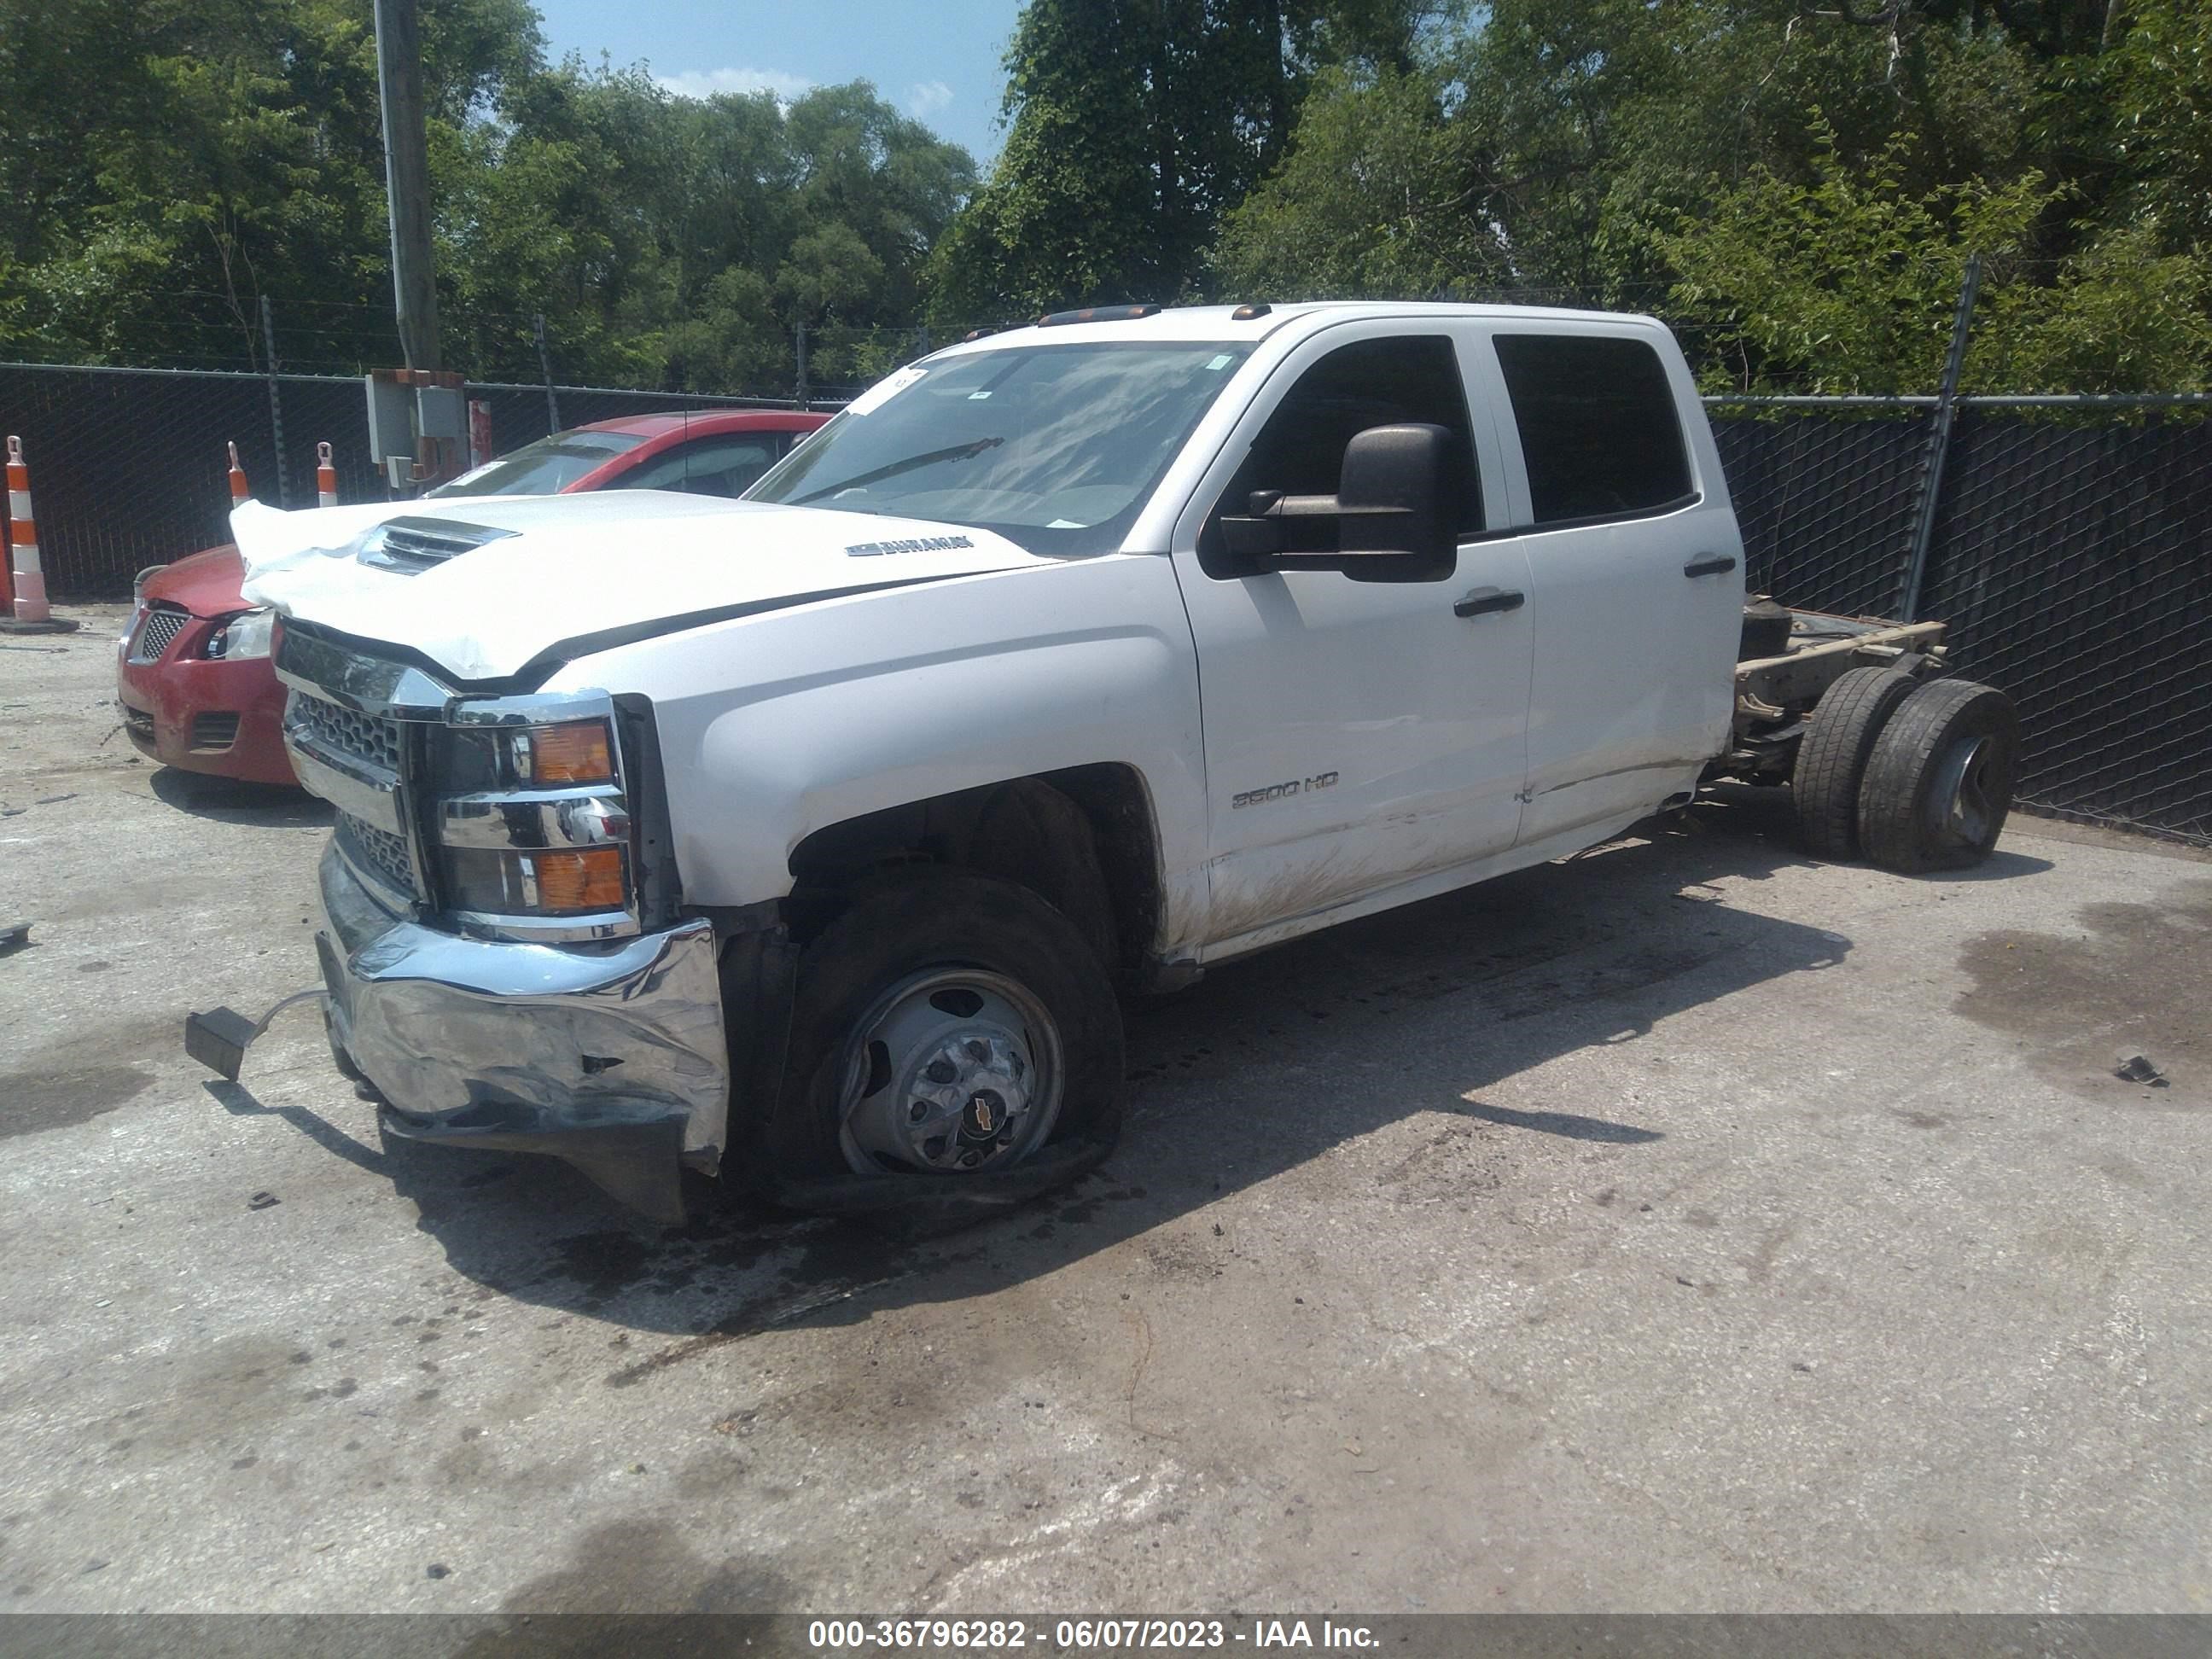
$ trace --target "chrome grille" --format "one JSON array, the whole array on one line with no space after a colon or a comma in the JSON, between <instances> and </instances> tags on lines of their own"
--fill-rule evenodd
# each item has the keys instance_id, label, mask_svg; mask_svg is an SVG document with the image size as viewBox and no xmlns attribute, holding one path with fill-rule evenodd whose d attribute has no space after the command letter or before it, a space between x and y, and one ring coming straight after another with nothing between
<instances>
[{"instance_id":1,"label":"chrome grille","mask_svg":"<svg viewBox=\"0 0 2212 1659\"><path fill-rule=\"evenodd\" d=\"M188 612L166 608L149 608L139 627L130 653L130 660L139 663L149 663L160 660L190 619Z\"/></svg>"},{"instance_id":2,"label":"chrome grille","mask_svg":"<svg viewBox=\"0 0 2212 1659\"><path fill-rule=\"evenodd\" d=\"M406 842L398 836L380 829L347 813L340 812L337 817L337 840L342 850L355 864L399 894L416 895L415 878Z\"/></svg>"},{"instance_id":3,"label":"chrome grille","mask_svg":"<svg viewBox=\"0 0 2212 1659\"><path fill-rule=\"evenodd\" d=\"M287 723L326 752L370 764L394 775L400 772L404 729L398 720L357 713L303 693L295 692L289 702Z\"/></svg>"}]
</instances>

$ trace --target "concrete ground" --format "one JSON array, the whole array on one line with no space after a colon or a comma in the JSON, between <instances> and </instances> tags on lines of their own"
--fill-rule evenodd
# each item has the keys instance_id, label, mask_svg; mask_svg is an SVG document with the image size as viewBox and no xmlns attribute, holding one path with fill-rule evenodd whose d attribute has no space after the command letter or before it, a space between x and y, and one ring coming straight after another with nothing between
<instances>
[{"instance_id":1,"label":"concrete ground","mask_svg":"<svg viewBox=\"0 0 2212 1659\"><path fill-rule=\"evenodd\" d=\"M1107 1173L1025 1213L920 1247L825 1223L726 1217L673 1232L634 1223L557 1164L389 1145L331 1066L313 1013L288 1016L229 1087L186 1061L179 1035L188 1008L260 1005L312 981L311 873L326 819L313 801L193 780L142 764L112 729L112 610L76 637L0 641L0 919L35 924L0 975L0 1605L19 1610L2197 1610L2212 1607L2212 865L2026 821L1968 878L1919 881L1804 860L1773 801L1717 804L1650 836L1279 950L1131 1015L1132 1116ZM2115 1054L2141 1049L2170 1086L2117 1080Z\"/></svg>"}]
</instances>

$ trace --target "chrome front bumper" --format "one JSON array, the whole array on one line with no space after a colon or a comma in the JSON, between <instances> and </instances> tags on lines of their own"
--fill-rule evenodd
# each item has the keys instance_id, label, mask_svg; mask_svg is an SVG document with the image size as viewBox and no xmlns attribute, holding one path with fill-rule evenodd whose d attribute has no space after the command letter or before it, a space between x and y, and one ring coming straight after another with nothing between
<instances>
[{"instance_id":1,"label":"chrome front bumper","mask_svg":"<svg viewBox=\"0 0 2212 1659\"><path fill-rule=\"evenodd\" d=\"M384 1126L395 1135L447 1143L548 1153L570 1161L619 1200L660 1220L682 1221L681 1167L716 1170L728 1121L729 1070L714 927L703 919L609 943L551 945L464 939L395 915L377 902L333 846L325 848L319 873L327 929L318 936L334 1050L384 1096Z\"/></svg>"}]
</instances>

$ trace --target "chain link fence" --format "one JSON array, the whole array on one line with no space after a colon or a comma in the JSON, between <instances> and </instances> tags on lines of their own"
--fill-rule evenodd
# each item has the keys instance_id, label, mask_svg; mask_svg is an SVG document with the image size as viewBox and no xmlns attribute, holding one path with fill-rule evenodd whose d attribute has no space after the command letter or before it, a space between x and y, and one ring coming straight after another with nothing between
<instances>
[{"instance_id":1,"label":"chain link fence","mask_svg":"<svg viewBox=\"0 0 2212 1659\"><path fill-rule=\"evenodd\" d=\"M1929 469L1936 398L1713 398L1710 413L1744 536L1750 586L1800 608L1885 617L1915 614L1946 619L1960 671L2005 688L2021 705L2025 746L2019 794L2033 809L2212 846L2212 427L2202 396L2159 399L1959 399L1919 593L1909 592ZM384 500L387 490L369 461L363 387L357 378L0 365L0 428L25 438L50 590L59 601L121 598L138 569L227 539L226 443L235 441L256 497L276 506L312 505L317 442L332 443L343 501ZM560 386L472 384L467 395L489 405L496 453L566 428L630 413L791 405L788 399L725 398ZM904 361L927 339L833 337L823 367ZM859 389L859 381L811 385L810 402L831 407Z\"/></svg>"},{"instance_id":2,"label":"chain link fence","mask_svg":"<svg viewBox=\"0 0 2212 1659\"><path fill-rule=\"evenodd\" d=\"M2006 689L2021 704L2025 744L2019 793L2040 810L2212 845L2212 423L2167 415L2136 422L2064 425L1967 410L1954 438L1939 510L1924 615L1950 621L1962 672Z\"/></svg>"},{"instance_id":3,"label":"chain link fence","mask_svg":"<svg viewBox=\"0 0 2212 1659\"><path fill-rule=\"evenodd\" d=\"M2040 812L2212 846L2212 431L2202 395L2106 399L1962 398L1949 441L1920 594L1908 592L1913 541L1923 505L1936 399L1715 400L1713 426L1746 540L1749 584L1796 607L1859 615L1942 618L1960 672L2002 687L2021 706L2024 747L2018 798Z\"/></svg>"}]
</instances>

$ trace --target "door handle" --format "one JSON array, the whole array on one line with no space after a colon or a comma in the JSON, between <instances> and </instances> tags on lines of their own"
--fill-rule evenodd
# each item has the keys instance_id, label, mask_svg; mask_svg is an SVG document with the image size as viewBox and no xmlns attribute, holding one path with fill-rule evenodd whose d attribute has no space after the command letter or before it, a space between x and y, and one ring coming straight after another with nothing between
<instances>
[{"instance_id":1,"label":"door handle","mask_svg":"<svg viewBox=\"0 0 2212 1659\"><path fill-rule=\"evenodd\" d=\"M1698 557L1683 567L1683 574L1689 579L1729 573L1736 568L1738 562L1735 556L1712 555Z\"/></svg>"},{"instance_id":2,"label":"door handle","mask_svg":"<svg viewBox=\"0 0 2212 1659\"><path fill-rule=\"evenodd\" d=\"M1453 605L1455 617L1467 618L1484 614L1509 611L1517 609L1525 603L1525 596L1522 592L1488 587L1477 589Z\"/></svg>"}]
</instances>

